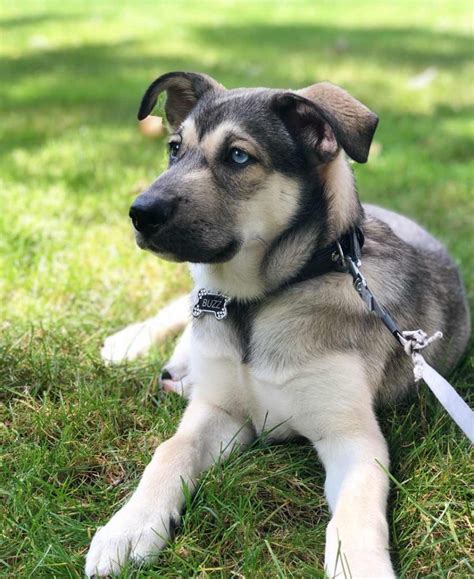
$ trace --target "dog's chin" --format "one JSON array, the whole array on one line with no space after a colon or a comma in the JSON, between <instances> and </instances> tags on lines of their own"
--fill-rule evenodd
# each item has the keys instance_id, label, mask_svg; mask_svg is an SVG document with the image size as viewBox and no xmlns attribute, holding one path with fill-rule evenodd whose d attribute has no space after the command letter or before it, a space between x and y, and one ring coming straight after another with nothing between
<instances>
[{"instance_id":1,"label":"dog's chin","mask_svg":"<svg viewBox=\"0 0 474 579\"><path fill-rule=\"evenodd\" d=\"M239 251L241 244L238 240L234 239L224 246L220 248L203 248L191 243L187 246L183 244L181 247L164 247L152 239L146 239L140 234L136 232L136 241L138 246L142 249L150 252L164 260L172 262L184 262L210 264L223 263L231 260Z\"/></svg>"}]
</instances>

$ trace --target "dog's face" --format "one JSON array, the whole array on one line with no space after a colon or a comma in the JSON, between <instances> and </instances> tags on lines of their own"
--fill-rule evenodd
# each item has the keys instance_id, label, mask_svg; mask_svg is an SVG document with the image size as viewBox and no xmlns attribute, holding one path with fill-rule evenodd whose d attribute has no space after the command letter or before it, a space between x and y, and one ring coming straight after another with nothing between
<instances>
[{"instance_id":1,"label":"dog's face","mask_svg":"<svg viewBox=\"0 0 474 579\"><path fill-rule=\"evenodd\" d=\"M167 90L166 114L171 131L169 139L169 167L132 205L130 215L135 227L138 245L170 260L203 263L217 263L227 261L253 244L269 244L300 214L308 200L305 194L308 182L317 180L317 168L333 160L341 146L356 160L365 161L377 118L341 89L323 83L323 92L338 91L342 117L347 114L347 102L354 110L351 128L346 120L345 127L339 126L337 106L323 110L314 98L288 91L261 89L226 90L207 76L190 73L172 73L159 78L151 85L143 99L139 119L151 113L160 92ZM313 207L323 200L310 199Z\"/></svg>"}]
</instances>

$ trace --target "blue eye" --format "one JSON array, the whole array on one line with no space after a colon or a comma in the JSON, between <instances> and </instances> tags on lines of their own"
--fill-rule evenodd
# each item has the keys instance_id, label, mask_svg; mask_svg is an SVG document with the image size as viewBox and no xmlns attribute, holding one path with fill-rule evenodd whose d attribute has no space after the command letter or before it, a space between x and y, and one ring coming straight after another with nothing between
<instances>
[{"instance_id":1,"label":"blue eye","mask_svg":"<svg viewBox=\"0 0 474 579\"><path fill-rule=\"evenodd\" d=\"M244 151L238 148L233 148L230 152L230 156L233 162L237 164L242 165L248 162L250 158L250 156Z\"/></svg>"},{"instance_id":2,"label":"blue eye","mask_svg":"<svg viewBox=\"0 0 474 579\"><path fill-rule=\"evenodd\" d=\"M178 142L170 142L169 145L169 151L170 157L171 159L175 159L177 156L180 149L181 144Z\"/></svg>"}]
</instances>

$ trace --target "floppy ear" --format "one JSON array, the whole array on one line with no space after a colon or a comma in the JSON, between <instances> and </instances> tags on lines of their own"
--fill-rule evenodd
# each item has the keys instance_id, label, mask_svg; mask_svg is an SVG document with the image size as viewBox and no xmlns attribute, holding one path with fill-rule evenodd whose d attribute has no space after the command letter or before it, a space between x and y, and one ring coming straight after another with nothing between
<instances>
[{"instance_id":1,"label":"floppy ear","mask_svg":"<svg viewBox=\"0 0 474 579\"><path fill-rule=\"evenodd\" d=\"M344 90L328 82L322 82L291 93L284 93L281 97L294 95L293 114L299 115L303 112L308 125L310 109L315 120L314 130L320 134L319 147L327 147L330 133L351 158L360 163L366 163L370 147L378 122L378 116ZM321 127L321 122L329 125L329 131L326 126L322 134ZM325 160L329 160L327 154ZM305 103L303 107L301 100ZM332 153L335 155L337 149ZM316 122L318 116L320 120Z\"/></svg>"},{"instance_id":2,"label":"floppy ear","mask_svg":"<svg viewBox=\"0 0 474 579\"><path fill-rule=\"evenodd\" d=\"M172 129L178 127L190 112L204 93L210 90L224 90L224 87L207 75L198 73L180 72L172 72L161 76L152 83L148 88L143 97L138 114L138 118L140 121L147 117L152 111L157 101L158 96L165 90L167 94L165 108L165 112L168 123Z\"/></svg>"},{"instance_id":3,"label":"floppy ear","mask_svg":"<svg viewBox=\"0 0 474 579\"><path fill-rule=\"evenodd\" d=\"M290 133L305 144L316 156L321 162L325 162L329 161L335 157L339 149L339 145L330 124L326 121L312 102L292 92L287 92L274 95L272 102L272 108L282 119Z\"/></svg>"},{"instance_id":4,"label":"floppy ear","mask_svg":"<svg viewBox=\"0 0 474 579\"><path fill-rule=\"evenodd\" d=\"M300 95L314 103L320 110L333 129L337 139L345 151L351 158L360 163L366 163L370 147L379 120L377 115L343 89L328 82L321 82L297 91Z\"/></svg>"}]
</instances>

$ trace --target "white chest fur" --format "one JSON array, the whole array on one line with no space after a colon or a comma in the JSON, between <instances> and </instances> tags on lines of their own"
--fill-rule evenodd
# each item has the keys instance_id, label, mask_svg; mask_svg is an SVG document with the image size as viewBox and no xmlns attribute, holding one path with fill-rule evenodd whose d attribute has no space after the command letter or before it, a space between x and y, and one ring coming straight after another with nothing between
<instances>
[{"instance_id":1,"label":"white chest fur","mask_svg":"<svg viewBox=\"0 0 474 579\"><path fill-rule=\"evenodd\" d=\"M288 378L288 373L275 373L262 356L254 362L242 363L242 350L238 334L227 321L218 321L208 315L194 322L192 340L190 369L195 387L193 396L204 397L207 401L226 409L232 413L237 413L251 420L257 433L266 431L272 439L287 439L295 433L292 427L294 408L291 390L285 387L285 383Z\"/></svg>"}]
</instances>

